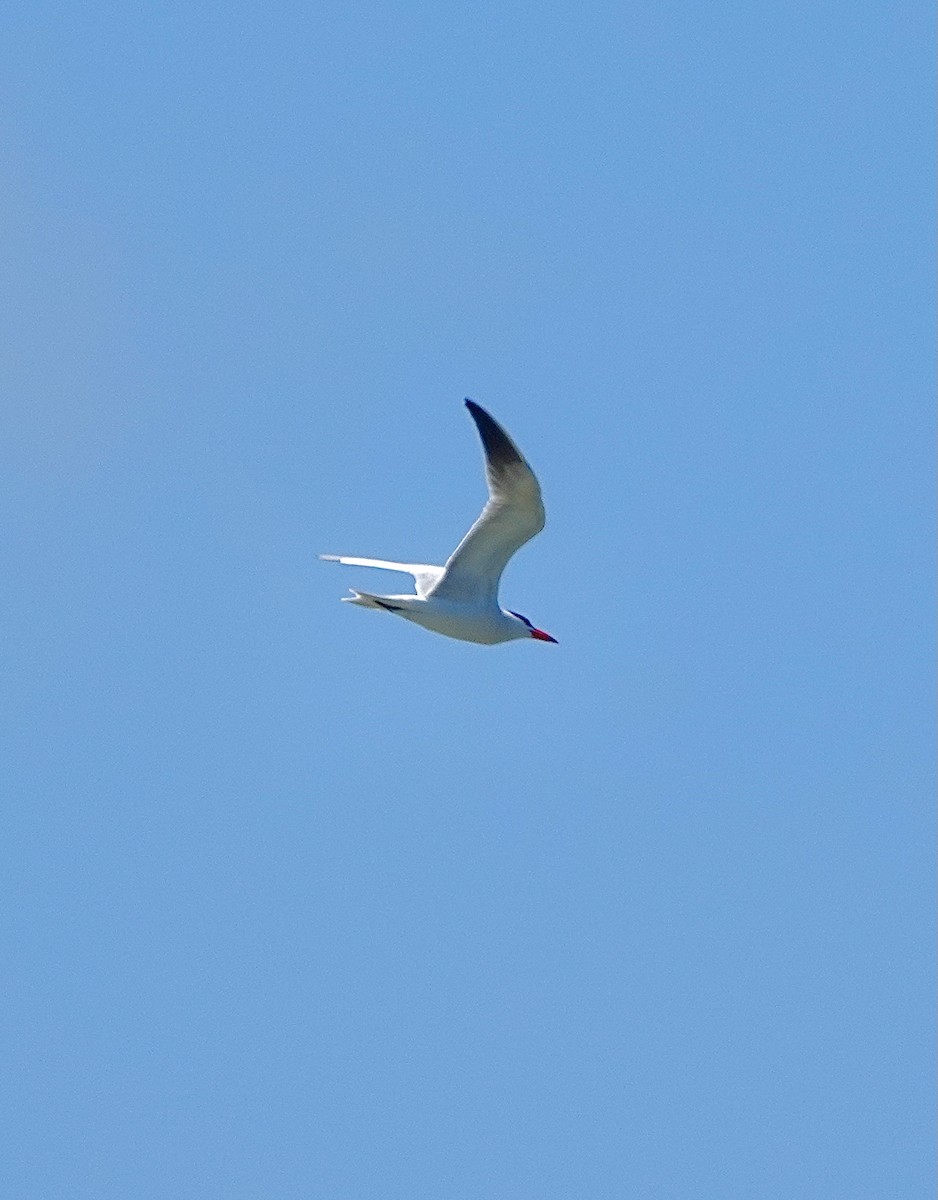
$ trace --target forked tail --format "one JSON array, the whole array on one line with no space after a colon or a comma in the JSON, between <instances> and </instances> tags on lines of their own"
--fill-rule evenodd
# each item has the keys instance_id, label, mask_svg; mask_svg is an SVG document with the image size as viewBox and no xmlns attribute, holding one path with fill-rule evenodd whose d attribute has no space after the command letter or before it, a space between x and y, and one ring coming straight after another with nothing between
<instances>
[{"instance_id":1,"label":"forked tail","mask_svg":"<svg viewBox=\"0 0 938 1200\"><path fill-rule=\"evenodd\" d=\"M393 612L401 612L404 606L395 602L397 597L383 597L350 589L353 595L342 597L343 601L363 607Z\"/></svg>"}]
</instances>

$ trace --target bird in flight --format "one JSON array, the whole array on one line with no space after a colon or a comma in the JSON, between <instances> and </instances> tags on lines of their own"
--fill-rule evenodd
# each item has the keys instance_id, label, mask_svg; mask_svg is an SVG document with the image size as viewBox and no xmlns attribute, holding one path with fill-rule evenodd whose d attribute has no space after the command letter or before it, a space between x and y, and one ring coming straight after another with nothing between
<instances>
[{"instance_id":1,"label":"bird in flight","mask_svg":"<svg viewBox=\"0 0 938 1200\"><path fill-rule=\"evenodd\" d=\"M483 446L489 498L482 512L443 567L348 556L320 555L322 559L354 566L381 568L413 575L416 594L378 595L355 590L343 600L363 607L390 612L434 632L460 640L489 645L524 638L553 643L557 640L531 623L524 615L500 607L498 600L499 580L512 554L544 528L545 514L537 478L506 431L479 405L467 398L465 403L477 427Z\"/></svg>"}]
</instances>

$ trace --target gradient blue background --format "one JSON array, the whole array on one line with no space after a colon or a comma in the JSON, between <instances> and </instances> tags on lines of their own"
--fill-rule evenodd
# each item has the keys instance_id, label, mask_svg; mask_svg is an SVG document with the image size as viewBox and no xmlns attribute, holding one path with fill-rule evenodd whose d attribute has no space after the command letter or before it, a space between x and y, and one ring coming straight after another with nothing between
<instances>
[{"instance_id":1,"label":"gradient blue background","mask_svg":"<svg viewBox=\"0 0 938 1200\"><path fill-rule=\"evenodd\" d=\"M4 684L3 1195L33 1200L745 1198L919 1200L932 1185L932 260L930 6L919 4L303 4L24 4L2 18L0 85ZM346 588L400 581L316 561L318 551L443 561L483 502L481 459L464 394L504 421L542 477L549 526L508 568L502 597L560 640L480 649L338 603Z\"/></svg>"}]
</instances>

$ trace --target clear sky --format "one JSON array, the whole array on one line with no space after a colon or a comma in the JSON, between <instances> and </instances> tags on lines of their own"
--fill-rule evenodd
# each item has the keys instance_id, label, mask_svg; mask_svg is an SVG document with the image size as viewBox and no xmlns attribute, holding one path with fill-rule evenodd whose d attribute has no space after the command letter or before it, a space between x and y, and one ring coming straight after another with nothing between
<instances>
[{"instance_id":1,"label":"clear sky","mask_svg":"<svg viewBox=\"0 0 938 1200\"><path fill-rule=\"evenodd\" d=\"M47 2L7 10L0 35L3 717L3 1194L21 1200L920 1200L931 1188L933 934L931 5L912 3L339 3ZM508 568L501 598L560 640L479 648L338 602L345 589L400 582L315 560L319 551L442 562L483 503L481 457L465 394L503 421L541 477L549 524Z\"/></svg>"}]
</instances>

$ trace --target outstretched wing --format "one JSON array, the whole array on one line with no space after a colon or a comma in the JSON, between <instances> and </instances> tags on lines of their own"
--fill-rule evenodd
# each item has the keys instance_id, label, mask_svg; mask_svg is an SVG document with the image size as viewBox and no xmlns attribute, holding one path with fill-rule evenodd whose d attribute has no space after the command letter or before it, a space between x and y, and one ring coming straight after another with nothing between
<instances>
[{"instance_id":1,"label":"outstretched wing","mask_svg":"<svg viewBox=\"0 0 938 1200\"><path fill-rule=\"evenodd\" d=\"M340 562L347 565L360 566L391 570L411 575L415 578L416 593L418 597L424 598L443 575L444 567L422 564L408 564L367 558L346 556L320 555L321 560Z\"/></svg>"},{"instance_id":2,"label":"outstretched wing","mask_svg":"<svg viewBox=\"0 0 938 1200\"><path fill-rule=\"evenodd\" d=\"M500 577L509 560L519 548L544 528L545 516L539 484L533 472L507 433L481 406L468 399L464 401L476 424L484 449L489 498L480 516L447 561L441 579L426 593L437 597L463 601L494 599L497 594Z\"/></svg>"}]
</instances>

